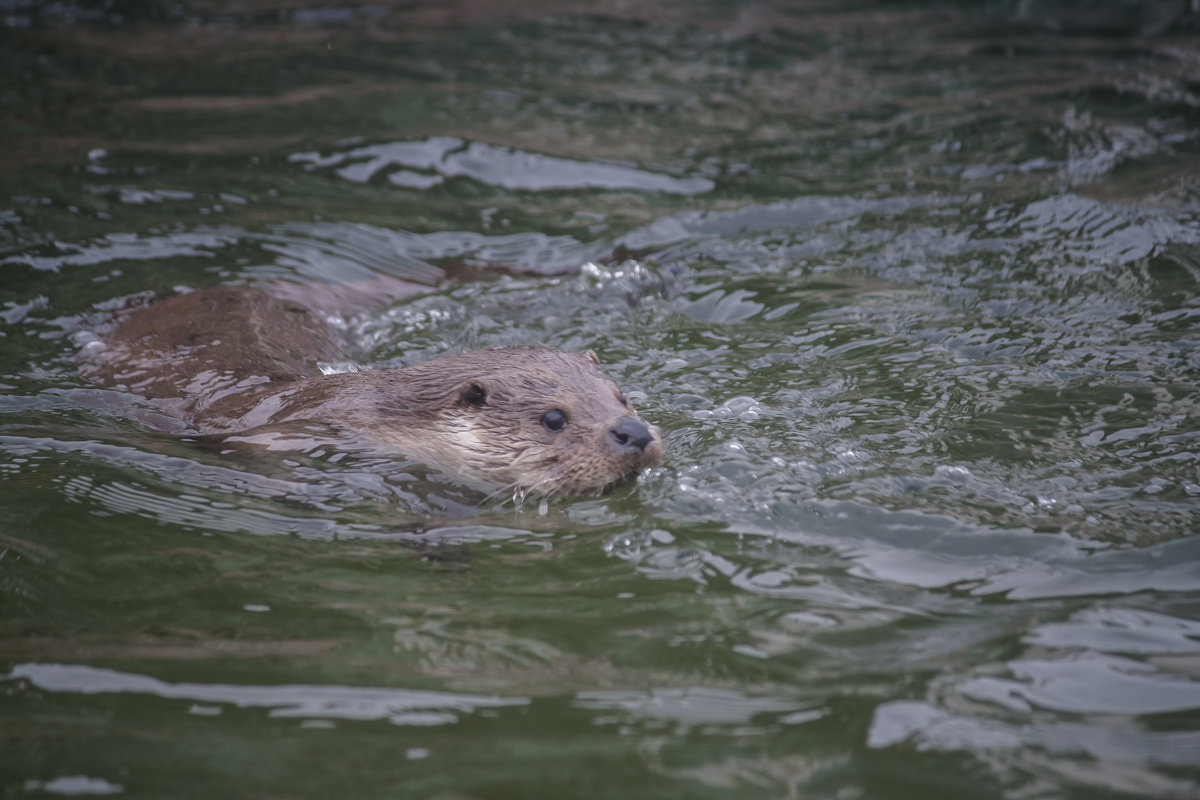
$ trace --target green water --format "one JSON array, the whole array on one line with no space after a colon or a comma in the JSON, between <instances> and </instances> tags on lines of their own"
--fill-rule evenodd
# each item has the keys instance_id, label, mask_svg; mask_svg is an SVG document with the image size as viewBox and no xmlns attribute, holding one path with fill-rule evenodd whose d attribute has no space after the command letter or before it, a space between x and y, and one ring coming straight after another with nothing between
<instances>
[{"instance_id":1,"label":"green water","mask_svg":"<svg viewBox=\"0 0 1200 800\"><path fill-rule=\"evenodd\" d=\"M11 1L0 13L0 796L525 798L1200 797L1200 21L1187 3L915 3L383 4L327 7L290 3L52 5ZM434 284L436 291L343 321L370 366L398 366L481 346L537 342L595 352L667 440L666 463L610 494L513 507L399 463L326 449L280 452L185 441L147 426L144 402L82 381L75 356L128 298L230 282L354 282L384 273Z\"/></svg>"}]
</instances>

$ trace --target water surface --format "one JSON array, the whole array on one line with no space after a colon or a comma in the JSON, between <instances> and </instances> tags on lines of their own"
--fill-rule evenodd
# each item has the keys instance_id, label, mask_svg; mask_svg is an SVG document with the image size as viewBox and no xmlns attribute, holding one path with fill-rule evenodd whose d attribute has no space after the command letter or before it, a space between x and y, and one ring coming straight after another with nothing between
<instances>
[{"instance_id":1,"label":"water surface","mask_svg":"<svg viewBox=\"0 0 1200 800\"><path fill-rule=\"evenodd\" d=\"M321 7L280 2L212 5L7 4L1 30L5 155L0 162L0 722L3 795L476 797L1200 797L1200 129L1197 19L1180 4L725 3L476 8L470 4ZM519 503L482 496L415 465L286 439L214 446L177 437L139 398L84 382L75 364L115 309L135 298L226 283L329 285L386 275L410 279L421 293L339 320L369 367L399 366L478 347L535 342L595 352L667 440L667 462L606 496Z\"/></svg>"}]
</instances>

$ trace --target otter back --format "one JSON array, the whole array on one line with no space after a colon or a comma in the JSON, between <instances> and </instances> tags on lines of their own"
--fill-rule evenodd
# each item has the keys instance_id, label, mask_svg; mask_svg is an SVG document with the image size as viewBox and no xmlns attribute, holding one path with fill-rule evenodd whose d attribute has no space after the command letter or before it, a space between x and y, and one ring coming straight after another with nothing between
<instances>
[{"instance_id":1,"label":"otter back","mask_svg":"<svg viewBox=\"0 0 1200 800\"><path fill-rule=\"evenodd\" d=\"M262 384L283 384L322 374L321 364L347 361L350 357L335 330L313 312L296 302L279 299L257 288L230 286L170 297L126 313L105 339L108 349L80 365L84 375L97 383L127 389L147 398L184 398L189 401L183 411L192 416L223 396Z\"/></svg>"}]
</instances>

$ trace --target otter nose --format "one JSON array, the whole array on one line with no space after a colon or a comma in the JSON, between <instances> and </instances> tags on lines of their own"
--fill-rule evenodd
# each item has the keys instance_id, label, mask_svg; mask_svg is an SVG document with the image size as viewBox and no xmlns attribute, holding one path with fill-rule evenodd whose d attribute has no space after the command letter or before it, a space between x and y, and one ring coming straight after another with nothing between
<instances>
[{"instance_id":1,"label":"otter nose","mask_svg":"<svg viewBox=\"0 0 1200 800\"><path fill-rule=\"evenodd\" d=\"M653 439L650 429L646 424L637 418L625 417L616 424L609 430L609 434L618 445L624 448L635 448L642 451Z\"/></svg>"}]
</instances>

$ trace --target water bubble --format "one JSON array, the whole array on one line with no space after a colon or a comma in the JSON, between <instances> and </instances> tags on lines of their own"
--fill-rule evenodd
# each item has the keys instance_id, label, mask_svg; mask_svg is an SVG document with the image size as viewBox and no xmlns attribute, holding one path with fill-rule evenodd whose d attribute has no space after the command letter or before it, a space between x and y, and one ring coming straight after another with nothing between
<instances>
[{"instance_id":1,"label":"water bubble","mask_svg":"<svg viewBox=\"0 0 1200 800\"><path fill-rule=\"evenodd\" d=\"M643 550L649 542L646 534L639 532L625 532L615 536L605 543L603 549L605 554L627 560L636 559L641 556Z\"/></svg>"},{"instance_id":2,"label":"water bubble","mask_svg":"<svg viewBox=\"0 0 1200 800\"><path fill-rule=\"evenodd\" d=\"M940 465L935 468L934 472L935 476L944 478L952 481L956 483L965 483L974 478L973 474L967 467L959 465Z\"/></svg>"}]
</instances>

